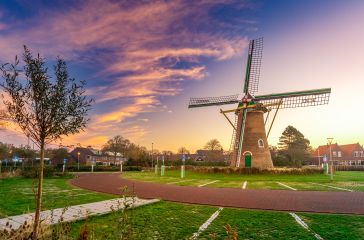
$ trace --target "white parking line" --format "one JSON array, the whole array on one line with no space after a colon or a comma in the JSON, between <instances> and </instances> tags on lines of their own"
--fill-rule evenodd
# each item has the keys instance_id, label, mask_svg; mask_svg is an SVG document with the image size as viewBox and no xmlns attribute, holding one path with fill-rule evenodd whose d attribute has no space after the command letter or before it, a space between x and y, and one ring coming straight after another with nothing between
<instances>
[{"instance_id":1,"label":"white parking line","mask_svg":"<svg viewBox=\"0 0 364 240\"><path fill-rule=\"evenodd\" d=\"M282 186L292 190L296 191L298 190L294 188L282 183L278 182L275 182L278 184Z\"/></svg>"},{"instance_id":2,"label":"white parking line","mask_svg":"<svg viewBox=\"0 0 364 240\"><path fill-rule=\"evenodd\" d=\"M328 185L316 183L310 183L313 184L326 187L336 189L345 191L354 192L354 190L344 188L336 187Z\"/></svg>"},{"instance_id":3,"label":"white parking line","mask_svg":"<svg viewBox=\"0 0 364 240\"><path fill-rule=\"evenodd\" d=\"M212 214L208 220L199 227L198 231L194 233L190 239L197 239L200 234L205 230L206 230L211 223L217 218L219 214L223 209L221 206L217 211Z\"/></svg>"},{"instance_id":4,"label":"white parking line","mask_svg":"<svg viewBox=\"0 0 364 240\"><path fill-rule=\"evenodd\" d=\"M245 181L242 186L242 189L246 189L247 185L247 181Z\"/></svg>"},{"instance_id":5,"label":"white parking line","mask_svg":"<svg viewBox=\"0 0 364 240\"><path fill-rule=\"evenodd\" d=\"M307 224L297 215L294 213L290 213L290 214L296 221L296 222L309 232L313 234L314 235L316 239L321 240L323 240L323 238L318 234L311 230Z\"/></svg>"},{"instance_id":6,"label":"white parking line","mask_svg":"<svg viewBox=\"0 0 364 240\"><path fill-rule=\"evenodd\" d=\"M179 183L186 182L194 180L195 179L187 179L189 180L184 180L173 182L166 183L169 184L175 184Z\"/></svg>"},{"instance_id":7,"label":"white parking line","mask_svg":"<svg viewBox=\"0 0 364 240\"><path fill-rule=\"evenodd\" d=\"M202 187L219 181L221 180L214 180L216 181L209 182L204 184L198 185L198 187Z\"/></svg>"}]
</instances>

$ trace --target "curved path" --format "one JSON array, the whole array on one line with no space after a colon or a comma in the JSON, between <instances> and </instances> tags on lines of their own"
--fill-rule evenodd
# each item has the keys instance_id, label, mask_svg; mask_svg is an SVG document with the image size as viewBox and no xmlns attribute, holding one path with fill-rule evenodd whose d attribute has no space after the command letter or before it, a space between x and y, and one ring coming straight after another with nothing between
<instances>
[{"instance_id":1,"label":"curved path","mask_svg":"<svg viewBox=\"0 0 364 240\"><path fill-rule=\"evenodd\" d=\"M157 198L165 200L178 202L230 207L270 210L327 213L364 214L364 192L331 192L309 191L271 190L244 190L236 188L218 188L204 187L182 186L170 185L129 180L121 178L120 173L99 173L95 174L81 174L76 178L71 180L71 184L82 188L105 193L120 195L122 186L127 186L130 191L140 198Z\"/></svg>"}]
</instances>

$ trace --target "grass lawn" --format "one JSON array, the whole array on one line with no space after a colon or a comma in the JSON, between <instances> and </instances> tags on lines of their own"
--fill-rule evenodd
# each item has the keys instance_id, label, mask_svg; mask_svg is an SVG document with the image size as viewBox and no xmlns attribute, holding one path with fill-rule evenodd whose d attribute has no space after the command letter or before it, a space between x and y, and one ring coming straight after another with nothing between
<instances>
[{"instance_id":1,"label":"grass lawn","mask_svg":"<svg viewBox=\"0 0 364 240\"><path fill-rule=\"evenodd\" d=\"M115 196L88 191L73 187L66 181L70 180L70 177L56 177L52 178L44 178L43 205L43 210L74 205L98 201L115 198ZM33 180L28 178L23 178L18 177L12 178L0 179L0 217L16 215L34 211L35 207L33 189Z\"/></svg>"},{"instance_id":2,"label":"grass lawn","mask_svg":"<svg viewBox=\"0 0 364 240\"><path fill-rule=\"evenodd\" d=\"M329 176L324 174L302 175L247 175L229 174L213 173L208 174L186 171L186 175L185 179L180 179L180 171L167 169L164 176L157 175L153 172L124 172L122 177L141 181L165 183L187 186L196 186L212 182L218 180L217 182L206 185L206 187L223 187L242 188L243 182L248 181L247 188L250 189L275 189L288 190L287 188L277 183L278 182L283 183L298 190L331 191L343 191L347 190L358 191L364 191L364 172L348 171L336 172L334 176L334 181L331 181Z\"/></svg>"},{"instance_id":3,"label":"grass lawn","mask_svg":"<svg viewBox=\"0 0 364 240\"><path fill-rule=\"evenodd\" d=\"M217 207L183 204L162 201L154 204L141 207L127 211L129 222L131 227L132 239L189 239L208 218L218 209ZM204 232L201 233L199 239L211 239L211 235L215 235L217 239L223 239L227 236L224 226L228 223L237 233L239 239L315 239L313 235L298 224L288 212L263 211L226 208L221 211L219 215ZM313 231L325 239L360 239L364 233L364 216L317 214L297 213L308 225ZM120 225L118 225L120 214L116 213L106 215L93 217L89 218L86 222L90 233L91 239L120 239ZM80 228L86 221L77 221L71 225L71 234L73 238L76 238Z\"/></svg>"},{"instance_id":4,"label":"grass lawn","mask_svg":"<svg viewBox=\"0 0 364 240\"><path fill-rule=\"evenodd\" d=\"M180 204L168 202L162 202L144 206L134 209L127 210L132 230L132 237L126 239L185 239L193 235L193 233L218 209L215 207L194 205ZM119 223L120 214L115 213L102 216L92 217L86 221L90 230L90 235L94 237L91 239L120 239L120 227ZM79 221L72 224L71 235L76 240L80 227L86 222L84 221Z\"/></svg>"}]
</instances>

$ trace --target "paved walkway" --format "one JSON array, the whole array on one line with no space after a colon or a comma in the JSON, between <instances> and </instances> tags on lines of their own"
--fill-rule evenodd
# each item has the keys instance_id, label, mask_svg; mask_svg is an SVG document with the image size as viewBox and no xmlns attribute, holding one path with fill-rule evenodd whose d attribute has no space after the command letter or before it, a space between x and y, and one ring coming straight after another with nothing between
<instances>
[{"instance_id":1,"label":"paved walkway","mask_svg":"<svg viewBox=\"0 0 364 240\"><path fill-rule=\"evenodd\" d=\"M107 193L116 194L120 194L122 186L128 186L129 191L141 198L152 199L162 199L171 201L198 204L202 204L226 207L272 210L296 212L340 213L347 214L360 214L364 215L364 192L334 192L312 191L271 190L243 190L239 188L219 188L203 187L181 186L162 184L144 182L124 179L120 177L120 173L105 173L101 174L80 174L78 178L72 179L71 183L76 186L87 189Z\"/></svg>"},{"instance_id":2,"label":"paved walkway","mask_svg":"<svg viewBox=\"0 0 364 240\"><path fill-rule=\"evenodd\" d=\"M136 198L129 198L120 198L109 200L91 203L72 206L67 208L59 208L51 210L43 211L41 213L41 219L45 221L45 223L50 224L55 224L60 222L61 217L63 222L69 222L77 220L84 219L89 216L106 214L112 211L113 208L115 210L124 208L126 203L132 207L136 207L152 203L159 201L160 200L154 199L148 200ZM6 225L8 222L12 227L12 229L17 229L24 224L25 221L30 222L34 219L34 213L29 214L24 214L16 216L0 219L0 228L7 228Z\"/></svg>"}]
</instances>

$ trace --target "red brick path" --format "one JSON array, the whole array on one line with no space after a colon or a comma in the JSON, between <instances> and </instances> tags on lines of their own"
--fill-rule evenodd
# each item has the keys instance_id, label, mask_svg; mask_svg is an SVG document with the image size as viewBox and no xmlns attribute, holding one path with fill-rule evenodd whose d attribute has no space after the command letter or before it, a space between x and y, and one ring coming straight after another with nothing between
<instances>
[{"instance_id":1,"label":"red brick path","mask_svg":"<svg viewBox=\"0 0 364 240\"><path fill-rule=\"evenodd\" d=\"M95 174L81 174L70 182L74 185L83 188L95 191L119 195L123 186L128 186L129 190L134 192L135 195L141 198L157 198L170 201L228 207L285 211L304 212L333 213L358 214L364 214L364 192L334 192L312 191L267 190L245 190L234 188L221 188L182 186L169 185L129 180L121 178L120 174L112 173L99 173Z\"/></svg>"}]
</instances>

